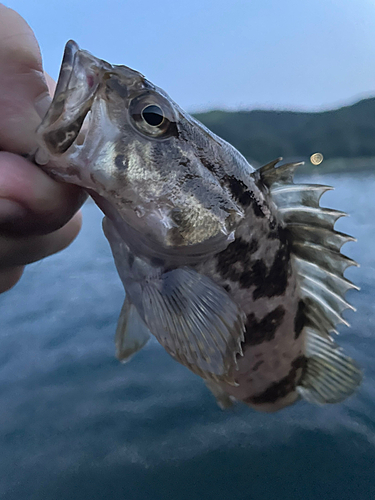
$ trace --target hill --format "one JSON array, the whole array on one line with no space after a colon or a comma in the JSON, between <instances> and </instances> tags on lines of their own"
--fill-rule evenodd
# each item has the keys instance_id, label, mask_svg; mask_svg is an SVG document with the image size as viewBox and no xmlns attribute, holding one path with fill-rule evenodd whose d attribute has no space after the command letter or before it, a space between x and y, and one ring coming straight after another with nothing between
<instances>
[{"instance_id":1,"label":"hill","mask_svg":"<svg viewBox=\"0 0 375 500\"><path fill-rule=\"evenodd\" d=\"M265 163L279 156L286 158L295 157L307 157L316 152L322 153L325 159L375 157L375 98L368 98L351 105L330 111L318 112L307 112L260 110L231 112L218 110L193 115L215 133L234 145L244 156L261 164Z\"/></svg>"}]
</instances>

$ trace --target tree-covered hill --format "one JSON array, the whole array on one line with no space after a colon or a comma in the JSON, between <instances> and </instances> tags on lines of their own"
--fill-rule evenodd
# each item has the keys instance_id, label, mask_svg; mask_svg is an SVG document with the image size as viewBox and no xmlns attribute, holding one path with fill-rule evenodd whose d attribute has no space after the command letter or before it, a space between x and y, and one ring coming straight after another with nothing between
<instances>
[{"instance_id":1,"label":"tree-covered hill","mask_svg":"<svg viewBox=\"0 0 375 500\"><path fill-rule=\"evenodd\" d=\"M330 111L314 112L270 111L261 110L229 112L225 111L213 111L198 114L194 116L215 133L225 139L239 149L245 157L255 160L262 164L280 156L285 158L292 157L307 157L316 152L322 153L325 159L342 158L375 157L375 97L359 101L355 104Z\"/></svg>"}]
</instances>

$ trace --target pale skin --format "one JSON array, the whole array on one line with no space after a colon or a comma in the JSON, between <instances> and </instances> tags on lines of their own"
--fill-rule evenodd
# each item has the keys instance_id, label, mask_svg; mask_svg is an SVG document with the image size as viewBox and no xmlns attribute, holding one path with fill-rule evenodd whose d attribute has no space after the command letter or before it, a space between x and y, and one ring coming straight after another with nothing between
<instances>
[{"instance_id":1,"label":"pale skin","mask_svg":"<svg viewBox=\"0 0 375 500\"><path fill-rule=\"evenodd\" d=\"M81 215L78 210L85 198L83 192L75 186L55 182L33 163L22 157L35 149L35 131L50 102L50 95L55 85L52 79L44 73L38 44L32 31L23 18L14 11L0 4L0 293L7 291L15 285L22 275L25 265L34 262L63 249L71 243L77 235L81 226Z\"/></svg>"}]
</instances>

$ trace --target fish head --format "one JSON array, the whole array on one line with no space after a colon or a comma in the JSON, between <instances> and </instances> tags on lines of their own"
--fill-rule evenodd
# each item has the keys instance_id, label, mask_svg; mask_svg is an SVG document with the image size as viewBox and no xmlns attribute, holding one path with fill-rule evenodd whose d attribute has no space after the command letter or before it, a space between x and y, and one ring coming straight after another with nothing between
<instances>
[{"instance_id":1,"label":"fish head","mask_svg":"<svg viewBox=\"0 0 375 500\"><path fill-rule=\"evenodd\" d=\"M82 186L90 193L109 218L119 221L134 232L145 234L150 244L171 248L189 247L207 242L217 249L221 240L227 245L233 238L233 228L243 216L243 211L230 194L223 180L222 165L235 162L240 153L233 154L232 148L179 108L165 92L151 83L140 73L125 66L115 66L93 56L89 52L79 49L75 42L69 41L66 47L57 87L51 106L37 131L39 146L35 159L49 174L57 179Z\"/></svg>"}]
</instances>

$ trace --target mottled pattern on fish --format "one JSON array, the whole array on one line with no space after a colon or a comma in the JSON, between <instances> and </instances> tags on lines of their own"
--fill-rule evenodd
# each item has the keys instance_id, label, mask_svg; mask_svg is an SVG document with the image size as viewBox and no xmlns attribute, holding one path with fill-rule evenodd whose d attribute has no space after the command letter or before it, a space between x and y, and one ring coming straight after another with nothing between
<instances>
[{"instance_id":1,"label":"mottled pattern on fish","mask_svg":"<svg viewBox=\"0 0 375 500\"><path fill-rule=\"evenodd\" d=\"M246 313L246 328L243 346L243 357L238 355L238 372L235 376L238 387L223 385L224 391L252 406L266 410L270 404L273 410L285 405L285 401L292 402L297 396L295 389L302 374L303 362L303 338L298 338L301 331L298 318L299 309L296 275L290 256L290 246L286 231L277 219L277 213L269 210L264 213L260 204L244 202L246 216L236 229L235 240L224 250L206 262L196 267L199 272L209 275L218 283L225 288ZM233 190L234 196L238 189L234 186Z\"/></svg>"},{"instance_id":2,"label":"mottled pattern on fish","mask_svg":"<svg viewBox=\"0 0 375 500\"><path fill-rule=\"evenodd\" d=\"M103 227L127 294L116 331L117 358L126 361L146 344L152 333L172 357L202 377L222 407L228 407L236 399L262 411L276 411L301 397L314 404L334 403L345 400L361 382L361 374L355 363L341 352L329 337L338 323L345 323L341 313L350 306L345 299L345 291L356 287L342 276L347 266L356 264L340 253L341 246L352 238L334 230L334 224L342 213L320 207L319 201L327 186L294 184L293 177L297 164L279 164L279 159L255 171L240 153L178 107L166 93L145 79L143 75L125 66L113 66L79 49L74 42L68 42L54 100L38 131L39 147L34 158L51 176L84 187L105 214Z\"/></svg>"}]
</instances>

